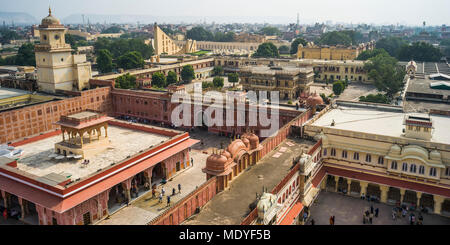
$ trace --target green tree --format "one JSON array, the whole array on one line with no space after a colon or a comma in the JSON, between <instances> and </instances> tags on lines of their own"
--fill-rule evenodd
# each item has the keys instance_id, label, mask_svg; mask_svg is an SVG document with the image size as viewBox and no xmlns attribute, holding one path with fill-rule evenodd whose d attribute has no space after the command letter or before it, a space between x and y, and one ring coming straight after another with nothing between
<instances>
[{"instance_id":1,"label":"green tree","mask_svg":"<svg viewBox=\"0 0 450 245\"><path fill-rule=\"evenodd\" d=\"M352 38L347 34L343 32L335 31L331 32L328 32L324 34L319 38L318 43L321 45L328 45L332 46L339 45L343 45L348 46L352 44Z\"/></svg>"},{"instance_id":2,"label":"green tree","mask_svg":"<svg viewBox=\"0 0 450 245\"><path fill-rule=\"evenodd\" d=\"M238 73L229 73L228 76L228 82L233 83L233 87L235 87L235 83L238 83L239 81L239 77Z\"/></svg>"},{"instance_id":3,"label":"green tree","mask_svg":"<svg viewBox=\"0 0 450 245\"><path fill-rule=\"evenodd\" d=\"M123 29L118 26L113 26L111 27L110 27L102 31L102 33L106 34L109 33L121 33L119 32Z\"/></svg>"},{"instance_id":4,"label":"green tree","mask_svg":"<svg viewBox=\"0 0 450 245\"><path fill-rule=\"evenodd\" d=\"M389 56L389 54L383 49L378 49L377 47L377 49L362 51L364 52L360 53L356 59L357 60L367 60L378 55L382 55Z\"/></svg>"},{"instance_id":5,"label":"green tree","mask_svg":"<svg viewBox=\"0 0 450 245\"><path fill-rule=\"evenodd\" d=\"M290 48L288 46L284 45L283 45L278 48L280 49L278 49L280 54L289 54Z\"/></svg>"},{"instance_id":6,"label":"green tree","mask_svg":"<svg viewBox=\"0 0 450 245\"><path fill-rule=\"evenodd\" d=\"M389 104L390 102L390 100L386 95L379 93L375 95L374 94L370 94L366 96L362 96L358 99L362 102L380 103L385 104Z\"/></svg>"},{"instance_id":7,"label":"green tree","mask_svg":"<svg viewBox=\"0 0 450 245\"><path fill-rule=\"evenodd\" d=\"M388 38L383 38L377 41L376 44L376 48L379 49L383 49L387 52L388 52L390 56L395 57L399 56L398 55L398 53L401 47L407 44L405 41L400 38L396 37L386 37Z\"/></svg>"},{"instance_id":8,"label":"green tree","mask_svg":"<svg viewBox=\"0 0 450 245\"><path fill-rule=\"evenodd\" d=\"M108 50L104 49L101 49L97 58L98 71L99 69L100 73L107 73L112 71L113 69L112 55L111 54Z\"/></svg>"},{"instance_id":9,"label":"green tree","mask_svg":"<svg viewBox=\"0 0 450 245\"><path fill-rule=\"evenodd\" d=\"M185 65L182 69L181 73L181 77L184 82L189 83L194 79L195 79L195 73L194 69L192 65Z\"/></svg>"},{"instance_id":10,"label":"green tree","mask_svg":"<svg viewBox=\"0 0 450 245\"><path fill-rule=\"evenodd\" d=\"M401 47L398 53L398 59L404 61L409 61L411 60L427 62L436 62L440 60L443 55L439 49L434 47L430 44L423 42L416 42L411 45L405 45Z\"/></svg>"},{"instance_id":11,"label":"green tree","mask_svg":"<svg viewBox=\"0 0 450 245\"><path fill-rule=\"evenodd\" d=\"M213 80L214 87L218 88L222 88L224 85L224 79L221 77L215 77Z\"/></svg>"},{"instance_id":12,"label":"green tree","mask_svg":"<svg viewBox=\"0 0 450 245\"><path fill-rule=\"evenodd\" d=\"M152 74L152 86L155 87L163 88L166 87L166 78L163 73L159 72L156 72Z\"/></svg>"},{"instance_id":13,"label":"green tree","mask_svg":"<svg viewBox=\"0 0 450 245\"><path fill-rule=\"evenodd\" d=\"M96 56L100 50L105 49L109 51L112 55L113 59L117 59L119 57L124 55L129 52L136 51L140 52L142 57L145 59L149 59L153 55L154 51L153 47L149 44L145 44L144 40L139 38L125 39L127 38L112 39L104 38L100 38L93 44Z\"/></svg>"},{"instance_id":14,"label":"green tree","mask_svg":"<svg viewBox=\"0 0 450 245\"><path fill-rule=\"evenodd\" d=\"M281 34L280 30L278 28L270 26L268 26L263 28L258 32L263 35L272 36L277 35L277 36Z\"/></svg>"},{"instance_id":15,"label":"green tree","mask_svg":"<svg viewBox=\"0 0 450 245\"><path fill-rule=\"evenodd\" d=\"M10 30L7 28L0 28L0 42L1 44L10 43L11 40L15 40L23 38L15 31L11 30Z\"/></svg>"},{"instance_id":16,"label":"green tree","mask_svg":"<svg viewBox=\"0 0 450 245\"><path fill-rule=\"evenodd\" d=\"M297 38L292 42L290 52L291 54L295 54L297 53L299 44L303 44L301 45L306 46L307 44L306 40L305 40L302 38Z\"/></svg>"},{"instance_id":17,"label":"green tree","mask_svg":"<svg viewBox=\"0 0 450 245\"><path fill-rule=\"evenodd\" d=\"M210 41L214 40L214 36L213 34L202 27L195 27L190 30L187 31L186 36L189 39L200 41Z\"/></svg>"},{"instance_id":18,"label":"green tree","mask_svg":"<svg viewBox=\"0 0 450 245\"><path fill-rule=\"evenodd\" d=\"M15 59L15 64L21 66L36 66L35 55L34 49L34 45L30 43L24 43L18 50L18 51L17 55Z\"/></svg>"},{"instance_id":19,"label":"green tree","mask_svg":"<svg viewBox=\"0 0 450 245\"><path fill-rule=\"evenodd\" d=\"M253 57L276 58L279 57L279 53L277 48L274 44L270 42L267 42L260 45L259 45L257 50L253 55Z\"/></svg>"},{"instance_id":20,"label":"green tree","mask_svg":"<svg viewBox=\"0 0 450 245\"><path fill-rule=\"evenodd\" d=\"M116 78L115 81L115 87L118 88L125 89L129 89L136 88L136 76L132 75L131 76L128 72L127 74L125 74Z\"/></svg>"},{"instance_id":21,"label":"green tree","mask_svg":"<svg viewBox=\"0 0 450 245\"><path fill-rule=\"evenodd\" d=\"M121 56L117 59L117 65L119 68L128 69L141 68L143 67L145 63L143 58L141 54L139 52L135 51L131 52L129 52Z\"/></svg>"},{"instance_id":22,"label":"green tree","mask_svg":"<svg viewBox=\"0 0 450 245\"><path fill-rule=\"evenodd\" d=\"M341 82L343 81L337 81L333 83L333 90L334 94L339 95L344 91L345 87L343 83Z\"/></svg>"},{"instance_id":23,"label":"green tree","mask_svg":"<svg viewBox=\"0 0 450 245\"><path fill-rule=\"evenodd\" d=\"M393 57L380 54L380 55L370 58L368 62L365 63L364 68L368 73L368 77L373 80L375 85L379 91L384 91L390 100L394 95L402 89L404 84L405 69L398 65L398 61Z\"/></svg>"},{"instance_id":24,"label":"green tree","mask_svg":"<svg viewBox=\"0 0 450 245\"><path fill-rule=\"evenodd\" d=\"M172 71L169 71L166 79L166 84L169 85L174 84L178 82L178 78L176 73Z\"/></svg>"},{"instance_id":25,"label":"green tree","mask_svg":"<svg viewBox=\"0 0 450 245\"><path fill-rule=\"evenodd\" d=\"M218 76L223 75L224 71L223 67L221 66L216 66L213 68L213 72L215 76Z\"/></svg>"}]
</instances>

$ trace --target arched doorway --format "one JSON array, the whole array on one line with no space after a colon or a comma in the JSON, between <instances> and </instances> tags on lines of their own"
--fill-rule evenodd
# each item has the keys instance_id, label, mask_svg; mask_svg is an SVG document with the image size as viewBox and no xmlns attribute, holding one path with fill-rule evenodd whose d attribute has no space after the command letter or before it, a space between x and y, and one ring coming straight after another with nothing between
<instances>
[{"instance_id":1,"label":"arched doorway","mask_svg":"<svg viewBox=\"0 0 450 245\"><path fill-rule=\"evenodd\" d=\"M350 188L351 194L358 195L359 197L361 190L360 182L356 181L352 181Z\"/></svg>"},{"instance_id":2,"label":"arched doorway","mask_svg":"<svg viewBox=\"0 0 450 245\"><path fill-rule=\"evenodd\" d=\"M126 195L122 183L119 183L110 189L108 195L108 210L109 214L111 214L118 210L121 207L126 205Z\"/></svg>"},{"instance_id":3,"label":"arched doorway","mask_svg":"<svg viewBox=\"0 0 450 245\"><path fill-rule=\"evenodd\" d=\"M443 203L442 202L441 210L441 214L445 216L450 216L450 199L445 199Z\"/></svg>"},{"instance_id":4,"label":"arched doorway","mask_svg":"<svg viewBox=\"0 0 450 245\"><path fill-rule=\"evenodd\" d=\"M381 193L381 191L378 185L372 184L369 183L367 189L367 194L372 197L376 197L376 198L380 199Z\"/></svg>"},{"instance_id":5,"label":"arched doorway","mask_svg":"<svg viewBox=\"0 0 450 245\"><path fill-rule=\"evenodd\" d=\"M416 192L408 190L406 190L405 193L403 200L403 203L410 205L414 204L415 206L417 203L417 196Z\"/></svg>"},{"instance_id":6,"label":"arched doorway","mask_svg":"<svg viewBox=\"0 0 450 245\"><path fill-rule=\"evenodd\" d=\"M327 175L326 187L327 191L329 188L329 190L333 191L335 190L336 182L334 176L330 175Z\"/></svg>"},{"instance_id":7,"label":"arched doorway","mask_svg":"<svg viewBox=\"0 0 450 245\"><path fill-rule=\"evenodd\" d=\"M388 200L386 200L390 203L395 204L400 201L401 196L400 191L400 189L393 187L389 187L388 196Z\"/></svg>"},{"instance_id":8,"label":"arched doorway","mask_svg":"<svg viewBox=\"0 0 450 245\"><path fill-rule=\"evenodd\" d=\"M164 179L166 178L166 174L165 165L163 162L161 162L154 166L154 167L152 171L152 179L151 183L158 184Z\"/></svg>"},{"instance_id":9,"label":"arched doorway","mask_svg":"<svg viewBox=\"0 0 450 245\"><path fill-rule=\"evenodd\" d=\"M434 207L434 202L433 195L425 193L423 193L420 200L419 207L419 208L423 208L427 209L430 214L433 211Z\"/></svg>"}]
</instances>

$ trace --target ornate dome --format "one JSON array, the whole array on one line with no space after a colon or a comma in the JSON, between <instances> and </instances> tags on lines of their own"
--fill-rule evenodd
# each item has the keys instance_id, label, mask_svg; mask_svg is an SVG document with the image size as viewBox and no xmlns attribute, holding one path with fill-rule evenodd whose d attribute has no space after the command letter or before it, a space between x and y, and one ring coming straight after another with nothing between
<instances>
[{"instance_id":1,"label":"ornate dome","mask_svg":"<svg viewBox=\"0 0 450 245\"><path fill-rule=\"evenodd\" d=\"M223 171L227 162L227 158L226 157L222 155L213 154L209 156L206 161L206 169L212 171Z\"/></svg>"},{"instance_id":2,"label":"ornate dome","mask_svg":"<svg viewBox=\"0 0 450 245\"><path fill-rule=\"evenodd\" d=\"M41 24L43 26L60 25L61 25L60 20L53 16L52 17L51 10L49 7L49 15L46 17L42 19Z\"/></svg>"},{"instance_id":3,"label":"ornate dome","mask_svg":"<svg viewBox=\"0 0 450 245\"><path fill-rule=\"evenodd\" d=\"M242 138L242 140L246 147L248 148L250 144L250 141L246 138Z\"/></svg>"},{"instance_id":4,"label":"ornate dome","mask_svg":"<svg viewBox=\"0 0 450 245\"><path fill-rule=\"evenodd\" d=\"M318 105L324 104L322 97L316 93L314 93L314 94L308 97L306 101L306 105L309 107L314 107Z\"/></svg>"},{"instance_id":5,"label":"ornate dome","mask_svg":"<svg viewBox=\"0 0 450 245\"><path fill-rule=\"evenodd\" d=\"M235 140L228 146L227 151L230 152L233 157L234 157L238 154L241 149L245 149L247 148L246 146L241 139L236 139L238 140Z\"/></svg>"},{"instance_id":6,"label":"ornate dome","mask_svg":"<svg viewBox=\"0 0 450 245\"><path fill-rule=\"evenodd\" d=\"M221 155L226 157L227 159L231 158L231 156L230 152L229 152L225 150L226 151L223 151Z\"/></svg>"},{"instance_id":7,"label":"ornate dome","mask_svg":"<svg viewBox=\"0 0 450 245\"><path fill-rule=\"evenodd\" d=\"M251 132L248 136L248 138L250 142L250 147L252 150L257 148L259 145L259 137L252 133Z\"/></svg>"}]
</instances>

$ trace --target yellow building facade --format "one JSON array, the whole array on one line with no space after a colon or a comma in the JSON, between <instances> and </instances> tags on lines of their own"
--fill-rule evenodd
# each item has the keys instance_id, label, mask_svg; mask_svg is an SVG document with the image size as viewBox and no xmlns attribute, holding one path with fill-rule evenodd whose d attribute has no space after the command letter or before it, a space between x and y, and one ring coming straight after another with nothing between
<instances>
[{"instance_id":1,"label":"yellow building facade","mask_svg":"<svg viewBox=\"0 0 450 245\"><path fill-rule=\"evenodd\" d=\"M308 43L305 47L301 44L299 45L297 54L297 58L302 59L309 59L332 60L354 60L358 55L364 51L373 49L376 43L372 42L364 43L357 46L351 46L347 47L343 46L321 46L315 45L312 43Z\"/></svg>"}]
</instances>

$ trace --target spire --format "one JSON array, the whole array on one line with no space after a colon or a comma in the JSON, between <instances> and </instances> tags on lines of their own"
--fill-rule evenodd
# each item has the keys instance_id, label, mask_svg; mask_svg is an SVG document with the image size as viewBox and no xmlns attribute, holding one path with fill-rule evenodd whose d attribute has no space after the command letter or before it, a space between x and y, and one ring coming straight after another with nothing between
<instances>
[{"instance_id":1,"label":"spire","mask_svg":"<svg viewBox=\"0 0 450 245\"><path fill-rule=\"evenodd\" d=\"M52 14L51 9L50 5L49 4L49 16L51 16L51 12Z\"/></svg>"}]
</instances>

